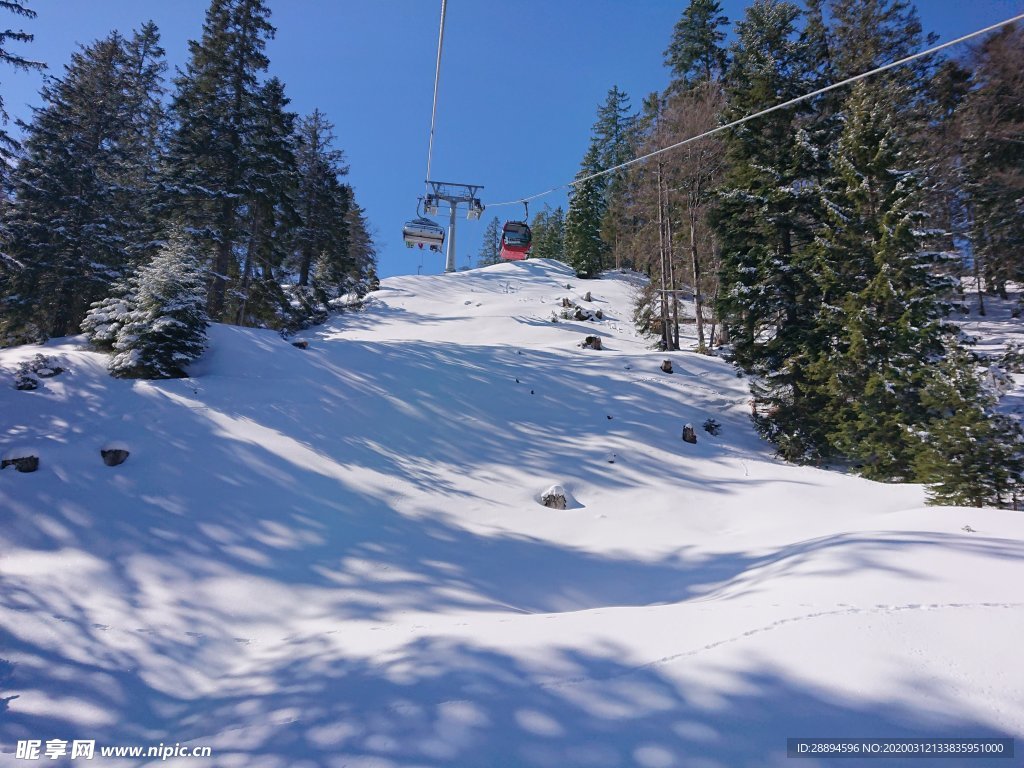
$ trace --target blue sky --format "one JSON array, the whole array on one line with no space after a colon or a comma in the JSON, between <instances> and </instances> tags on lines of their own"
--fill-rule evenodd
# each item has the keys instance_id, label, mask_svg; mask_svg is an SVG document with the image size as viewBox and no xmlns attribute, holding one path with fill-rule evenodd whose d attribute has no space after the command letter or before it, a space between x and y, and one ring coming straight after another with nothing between
<instances>
[{"instance_id":1,"label":"blue sky","mask_svg":"<svg viewBox=\"0 0 1024 768\"><path fill-rule=\"evenodd\" d=\"M571 180L585 150L596 109L614 83L627 92L637 106L645 94L663 88L668 79L661 56L686 0L449 0L433 170L437 180L483 184L483 202L516 199ZM440 0L269 0L278 37L268 46L272 73L284 80L294 110L304 114L320 107L335 124L339 143L351 164L350 180L376 232L381 275L442 271L444 257L403 247L400 231L403 221L413 216L425 173ZM18 51L48 63L52 74L60 74L75 47L118 29L126 33L149 18L158 24L172 69L186 61L188 40L198 38L208 0L36 0L37 18L20 25L37 37ZM1024 11L1024 0L918 0L924 26L947 40ZM39 75L0 70L0 87L11 117L30 118L29 105L38 105ZM474 261L484 227L492 217L520 216L521 208L487 210L480 222L459 221L458 266ZM722 0L730 19L741 17L746 0ZM565 204L564 193L546 198L552 206ZM14 27L19 21L10 17L1 21Z\"/></svg>"}]
</instances>

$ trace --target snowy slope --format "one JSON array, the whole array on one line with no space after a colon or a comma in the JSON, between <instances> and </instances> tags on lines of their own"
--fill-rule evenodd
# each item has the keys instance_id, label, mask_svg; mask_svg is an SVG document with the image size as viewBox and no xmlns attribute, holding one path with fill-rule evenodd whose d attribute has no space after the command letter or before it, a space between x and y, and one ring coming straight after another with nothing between
<instances>
[{"instance_id":1,"label":"snowy slope","mask_svg":"<svg viewBox=\"0 0 1024 768\"><path fill-rule=\"evenodd\" d=\"M271 332L215 326L209 352L184 381L114 381L78 337L0 353L5 370L43 350L68 370L31 393L0 387L0 451L7 457L30 449L42 458L38 473L0 472L0 765L28 765L12 754L18 739L95 739L98 745L187 744L213 747L213 760L167 760L167 765L267 766L783 766L787 737L1024 736L1024 514L994 510L926 508L921 487L885 485L777 461L751 429L746 385L724 361L692 354L651 352L629 324L633 280L624 274L583 282L558 263L530 261L443 276L390 278L362 310L306 333L310 348L301 351ZM563 295L578 300L589 289L603 322L549 321ZM536 499L556 482L577 501L565 510L546 509ZM104 467L98 451L114 443L132 451L124 466ZM602 336L602 351L579 348L584 335ZM154 765L161 760L108 759L109 765ZM687 422L697 427L697 445L679 439ZM708 417L723 424L717 437L699 428ZM658 370L668 356L676 373Z\"/></svg>"}]
</instances>

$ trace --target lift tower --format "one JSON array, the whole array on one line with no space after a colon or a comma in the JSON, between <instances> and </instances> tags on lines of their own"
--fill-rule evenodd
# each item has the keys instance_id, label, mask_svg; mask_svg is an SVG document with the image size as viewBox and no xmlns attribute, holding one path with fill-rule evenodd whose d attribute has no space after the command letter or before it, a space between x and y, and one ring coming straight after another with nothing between
<instances>
[{"instance_id":1,"label":"lift tower","mask_svg":"<svg viewBox=\"0 0 1024 768\"><path fill-rule=\"evenodd\" d=\"M458 204L465 203L467 207L467 220L478 220L482 214L484 207L476 193L484 187L480 185L476 185L433 181L427 180L426 183L431 190L425 197L424 206L427 215L437 215L440 202L448 203L450 210L449 230L447 240L445 273L456 272L456 253L455 249L456 217Z\"/></svg>"}]
</instances>

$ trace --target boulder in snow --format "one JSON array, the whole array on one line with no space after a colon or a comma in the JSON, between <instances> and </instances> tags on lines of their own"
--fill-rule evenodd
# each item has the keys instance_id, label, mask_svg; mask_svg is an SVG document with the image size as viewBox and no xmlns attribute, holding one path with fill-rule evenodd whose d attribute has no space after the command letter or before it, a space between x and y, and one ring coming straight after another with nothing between
<instances>
[{"instance_id":1,"label":"boulder in snow","mask_svg":"<svg viewBox=\"0 0 1024 768\"><path fill-rule=\"evenodd\" d=\"M586 336L581 346L586 349L602 350L602 342L600 337L596 336Z\"/></svg>"},{"instance_id":2,"label":"boulder in snow","mask_svg":"<svg viewBox=\"0 0 1024 768\"><path fill-rule=\"evenodd\" d=\"M553 485L542 493L540 499L541 504L549 508L563 510L567 508L567 494L563 487L559 485Z\"/></svg>"},{"instance_id":3,"label":"boulder in snow","mask_svg":"<svg viewBox=\"0 0 1024 768\"><path fill-rule=\"evenodd\" d=\"M127 459L130 454L128 450L120 448L106 448L101 450L101 456L106 466L112 467L122 464Z\"/></svg>"},{"instance_id":4,"label":"boulder in snow","mask_svg":"<svg viewBox=\"0 0 1024 768\"><path fill-rule=\"evenodd\" d=\"M682 436L682 440L687 443L696 444L697 442L697 437L694 429L691 424L686 424L683 429Z\"/></svg>"},{"instance_id":5,"label":"boulder in snow","mask_svg":"<svg viewBox=\"0 0 1024 768\"><path fill-rule=\"evenodd\" d=\"M661 370L666 373L673 373L672 361L668 359L664 359L660 367Z\"/></svg>"},{"instance_id":6,"label":"boulder in snow","mask_svg":"<svg viewBox=\"0 0 1024 768\"><path fill-rule=\"evenodd\" d=\"M37 389L40 383L35 379L23 373L19 373L15 375L14 385L15 389L22 391L31 391Z\"/></svg>"},{"instance_id":7,"label":"boulder in snow","mask_svg":"<svg viewBox=\"0 0 1024 768\"><path fill-rule=\"evenodd\" d=\"M39 457L32 455L23 456L8 458L0 461L0 469L4 469L9 466L13 466L19 472L27 473L37 471L39 464Z\"/></svg>"}]
</instances>

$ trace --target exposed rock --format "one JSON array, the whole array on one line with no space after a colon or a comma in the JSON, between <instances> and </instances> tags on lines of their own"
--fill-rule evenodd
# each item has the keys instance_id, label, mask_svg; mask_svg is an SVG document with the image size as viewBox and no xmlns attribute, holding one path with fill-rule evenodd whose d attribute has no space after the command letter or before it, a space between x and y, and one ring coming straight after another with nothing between
<instances>
[{"instance_id":1,"label":"exposed rock","mask_svg":"<svg viewBox=\"0 0 1024 768\"><path fill-rule=\"evenodd\" d=\"M16 374L14 385L17 390L24 391L31 391L37 389L40 383L35 379L22 373Z\"/></svg>"},{"instance_id":2,"label":"exposed rock","mask_svg":"<svg viewBox=\"0 0 1024 768\"><path fill-rule=\"evenodd\" d=\"M101 455L106 466L116 466L122 464L130 455L128 450L115 448L109 449L101 449Z\"/></svg>"},{"instance_id":3,"label":"exposed rock","mask_svg":"<svg viewBox=\"0 0 1024 768\"><path fill-rule=\"evenodd\" d=\"M567 508L567 497L564 488L558 485L553 485L542 494L540 500L542 505L549 508L563 510Z\"/></svg>"},{"instance_id":4,"label":"exposed rock","mask_svg":"<svg viewBox=\"0 0 1024 768\"><path fill-rule=\"evenodd\" d=\"M59 367L48 367L44 366L34 370L35 374L41 378L50 378L59 375L65 370Z\"/></svg>"},{"instance_id":5,"label":"exposed rock","mask_svg":"<svg viewBox=\"0 0 1024 768\"><path fill-rule=\"evenodd\" d=\"M668 373L673 373L672 361L668 359L664 359L660 367L663 372Z\"/></svg>"},{"instance_id":6,"label":"exposed rock","mask_svg":"<svg viewBox=\"0 0 1024 768\"><path fill-rule=\"evenodd\" d=\"M688 443L695 444L697 443L697 437L694 429L691 424L686 424L683 429L682 436L682 440Z\"/></svg>"},{"instance_id":7,"label":"exposed rock","mask_svg":"<svg viewBox=\"0 0 1024 768\"><path fill-rule=\"evenodd\" d=\"M304 350L308 348L309 342L305 340L295 341L291 342L293 346Z\"/></svg>"},{"instance_id":8,"label":"exposed rock","mask_svg":"<svg viewBox=\"0 0 1024 768\"><path fill-rule=\"evenodd\" d=\"M27 473L37 471L39 464L39 458L36 456L26 456L7 459L0 461L0 470L12 465L19 472Z\"/></svg>"},{"instance_id":9,"label":"exposed rock","mask_svg":"<svg viewBox=\"0 0 1024 768\"><path fill-rule=\"evenodd\" d=\"M602 350L602 342L600 337L596 336L586 336L582 344L582 347L587 349Z\"/></svg>"}]
</instances>

